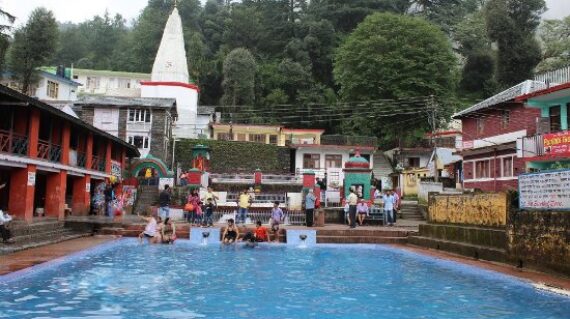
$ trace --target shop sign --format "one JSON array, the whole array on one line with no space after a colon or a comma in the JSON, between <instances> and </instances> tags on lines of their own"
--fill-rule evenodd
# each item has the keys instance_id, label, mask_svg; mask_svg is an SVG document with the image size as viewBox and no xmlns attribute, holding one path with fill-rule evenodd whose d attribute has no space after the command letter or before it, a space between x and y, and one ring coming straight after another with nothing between
<instances>
[{"instance_id":1,"label":"shop sign","mask_svg":"<svg viewBox=\"0 0 570 319\"><path fill-rule=\"evenodd\" d=\"M543 135L544 155L563 155L570 154L570 131L566 131L562 132L545 134Z\"/></svg>"}]
</instances>

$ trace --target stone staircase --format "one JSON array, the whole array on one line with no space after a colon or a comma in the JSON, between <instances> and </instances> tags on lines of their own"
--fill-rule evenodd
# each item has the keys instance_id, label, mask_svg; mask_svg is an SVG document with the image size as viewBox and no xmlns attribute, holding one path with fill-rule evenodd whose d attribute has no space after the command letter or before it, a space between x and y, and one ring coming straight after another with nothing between
<instances>
[{"instance_id":1,"label":"stone staircase","mask_svg":"<svg viewBox=\"0 0 570 319\"><path fill-rule=\"evenodd\" d=\"M506 250L507 242L506 233L504 228L487 228L471 226L436 224L420 225L419 234L414 234L409 237L409 244L439 250L441 250L477 259L482 259L491 261L506 262Z\"/></svg>"},{"instance_id":2,"label":"stone staircase","mask_svg":"<svg viewBox=\"0 0 570 319\"><path fill-rule=\"evenodd\" d=\"M409 201L403 200L401 204L400 212L399 217L402 219L407 220L411 220L424 221L425 219L421 213L417 201Z\"/></svg>"},{"instance_id":3,"label":"stone staircase","mask_svg":"<svg viewBox=\"0 0 570 319\"><path fill-rule=\"evenodd\" d=\"M158 202L159 198L159 193L156 185L147 186L149 185L140 185L138 188L136 202L134 206L133 213L138 214L145 215L148 207L154 205Z\"/></svg>"},{"instance_id":4,"label":"stone staircase","mask_svg":"<svg viewBox=\"0 0 570 319\"><path fill-rule=\"evenodd\" d=\"M47 218L27 223L23 221L16 220L10 223L11 239L11 244L6 244L0 243L0 255L45 245L82 237L91 236L92 232L82 231L78 231L64 227L64 222L56 219L51 219Z\"/></svg>"},{"instance_id":5,"label":"stone staircase","mask_svg":"<svg viewBox=\"0 0 570 319\"><path fill-rule=\"evenodd\" d=\"M359 228L352 230L317 230L317 243L327 243L350 244L406 244L409 233L410 232L402 230L373 230L357 229Z\"/></svg>"}]
</instances>

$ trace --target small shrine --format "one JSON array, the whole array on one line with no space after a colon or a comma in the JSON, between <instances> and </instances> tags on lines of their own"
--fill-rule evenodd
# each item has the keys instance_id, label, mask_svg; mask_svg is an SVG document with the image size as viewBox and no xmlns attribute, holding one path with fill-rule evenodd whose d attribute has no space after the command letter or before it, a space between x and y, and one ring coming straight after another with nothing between
<instances>
[{"instance_id":1,"label":"small shrine","mask_svg":"<svg viewBox=\"0 0 570 319\"><path fill-rule=\"evenodd\" d=\"M360 156L360 152L356 150L356 155L352 157L345 163L344 172L344 198L348 197L350 188L353 188L360 199L370 200L371 178L372 169L370 167L370 163L364 158Z\"/></svg>"}]
</instances>

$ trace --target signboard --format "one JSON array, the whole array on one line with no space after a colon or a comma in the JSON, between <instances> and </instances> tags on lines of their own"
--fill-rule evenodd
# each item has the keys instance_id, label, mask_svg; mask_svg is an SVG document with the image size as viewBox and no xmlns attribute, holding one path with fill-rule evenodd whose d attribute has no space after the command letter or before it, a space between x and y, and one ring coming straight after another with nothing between
<instances>
[{"instance_id":1,"label":"signboard","mask_svg":"<svg viewBox=\"0 0 570 319\"><path fill-rule=\"evenodd\" d=\"M115 176L120 178L122 175L121 163L113 160L112 163L111 171L111 175Z\"/></svg>"},{"instance_id":2,"label":"signboard","mask_svg":"<svg viewBox=\"0 0 570 319\"><path fill-rule=\"evenodd\" d=\"M463 145L462 145L463 147L461 148L466 149L472 149L474 146L474 141L463 141Z\"/></svg>"},{"instance_id":3,"label":"signboard","mask_svg":"<svg viewBox=\"0 0 570 319\"><path fill-rule=\"evenodd\" d=\"M160 178L159 181L159 190L163 190L165 185L169 185L170 187L174 186L174 178Z\"/></svg>"},{"instance_id":4,"label":"signboard","mask_svg":"<svg viewBox=\"0 0 570 319\"><path fill-rule=\"evenodd\" d=\"M557 210L570 210L570 170L553 171L538 173L524 174L519 176L519 203L521 209L533 209L544 210L548 209Z\"/></svg>"},{"instance_id":5,"label":"signboard","mask_svg":"<svg viewBox=\"0 0 570 319\"><path fill-rule=\"evenodd\" d=\"M36 182L36 172L28 172L28 176L27 183L28 186L35 186Z\"/></svg>"},{"instance_id":6,"label":"signboard","mask_svg":"<svg viewBox=\"0 0 570 319\"><path fill-rule=\"evenodd\" d=\"M544 149L544 155L562 155L570 153L570 131L563 131L565 132L552 133L543 135Z\"/></svg>"}]
</instances>

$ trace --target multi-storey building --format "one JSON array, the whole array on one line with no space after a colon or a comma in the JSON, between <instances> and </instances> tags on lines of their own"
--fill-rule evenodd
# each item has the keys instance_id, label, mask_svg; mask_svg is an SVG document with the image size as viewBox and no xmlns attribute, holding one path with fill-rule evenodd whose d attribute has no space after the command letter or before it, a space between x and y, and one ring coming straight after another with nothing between
<instances>
[{"instance_id":1,"label":"multi-storey building","mask_svg":"<svg viewBox=\"0 0 570 319\"><path fill-rule=\"evenodd\" d=\"M147 157L150 153L154 157L159 158L166 163L171 162L172 150L171 146L172 130L172 124L176 116L176 100L165 98L141 98L97 96L85 96L76 102L75 106L82 120L111 134L137 147L142 157Z\"/></svg>"},{"instance_id":2,"label":"multi-storey building","mask_svg":"<svg viewBox=\"0 0 570 319\"><path fill-rule=\"evenodd\" d=\"M120 179L128 157L140 156L135 147L112 135L38 100L17 92L4 86L0 86L0 99L3 115L0 119L0 176L1 184L7 186L0 189L0 208L21 219L31 221L36 213L41 211L47 216L63 218L65 205L72 207L74 214L86 213L89 209L91 196L95 185L114 175Z\"/></svg>"},{"instance_id":3,"label":"multi-storey building","mask_svg":"<svg viewBox=\"0 0 570 319\"><path fill-rule=\"evenodd\" d=\"M524 104L519 101L516 97L546 88L544 82L526 81L470 107L454 115L454 118L462 121L463 146L460 152L463 157L463 183L465 188L474 188L486 191L497 191L517 188L517 176L525 171L525 162L517 156L517 140L532 135L536 134L536 117L540 117L540 110L531 108L525 108Z\"/></svg>"}]
</instances>

